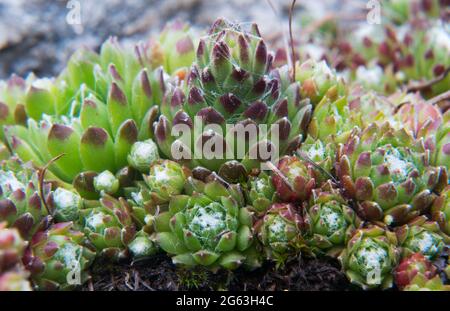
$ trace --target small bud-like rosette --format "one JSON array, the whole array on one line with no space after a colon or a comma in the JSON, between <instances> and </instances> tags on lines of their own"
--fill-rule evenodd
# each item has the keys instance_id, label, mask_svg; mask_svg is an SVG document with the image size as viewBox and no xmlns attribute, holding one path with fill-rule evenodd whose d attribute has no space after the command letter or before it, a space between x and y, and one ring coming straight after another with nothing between
<instances>
[{"instance_id":1,"label":"small bud-like rosette","mask_svg":"<svg viewBox=\"0 0 450 311\"><path fill-rule=\"evenodd\" d=\"M48 194L46 198L46 203L52 212L57 222L64 222L73 221L75 222L79 220L79 212L84 206L83 200L77 192L73 190L64 189L64 188L59 187Z\"/></svg>"},{"instance_id":2,"label":"small bud-like rosette","mask_svg":"<svg viewBox=\"0 0 450 311\"><path fill-rule=\"evenodd\" d=\"M157 253L158 252L158 248L154 240L154 236L150 235L142 230L137 233L135 237L128 245L128 250L133 259L136 260L149 257Z\"/></svg>"},{"instance_id":3,"label":"small bud-like rosette","mask_svg":"<svg viewBox=\"0 0 450 311\"><path fill-rule=\"evenodd\" d=\"M266 212L275 200L275 188L273 185L270 175L264 172L260 172L257 176L251 176L247 184L246 195L248 203L256 213L260 215Z\"/></svg>"},{"instance_id":4,"label":"small bud-like rosette","mask_svg":"<svg viewBox=\"0 0 450 311\"><path fill-rule=\"evenodd\" d=\"M130 166L139 171L143 173L148 173L150 166L155 160L159 159L158 147L153 140L149 139L141 142L139 141L133 144L133 145L128 156L128 162Z\"/></svg>"}]
</instances>

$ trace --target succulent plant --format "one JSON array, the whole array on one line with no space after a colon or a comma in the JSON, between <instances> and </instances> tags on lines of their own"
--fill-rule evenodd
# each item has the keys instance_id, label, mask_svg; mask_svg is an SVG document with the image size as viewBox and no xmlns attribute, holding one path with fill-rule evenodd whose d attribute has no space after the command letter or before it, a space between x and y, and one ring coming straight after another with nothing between
<instances>
[{"instance_id":1,"label":"succulent plant","mask_svg":"<svg viewBox=\"0 0 450 311\"><path fill-rule=\"evenodd\" d=\"M206 184L200 181L189 178L192 192L188 192L188 195L180 195L172 197L167 212L160 213L156 221L157 241L160 247L171 256L174 263L184 266L204 266L214 270L220 267L231 270L244 266L251 269L258 267L260 263L254 248L254 239L252 231L252 215L248 209L244 207L244 197L240 188L232 185L228 188L217 181L211 181Z\"/></svg>"},{"instance_id":2,"label":"succulent plant","mask_svg":"<svg viewBox=\"0 0 450 311\"><path fill-rule=\"evenodd\" d=\"M23 269L23 265L20 262L27 244L21 237L19 232L14 228L10 229L6 228L6 223L0 223L0 291L30 291L31 287L28 278L29 274Z\"/></svg>"},{"instance_id":3,"label":"succulent plant","mask_svg":"<svg viewBox=\"0 0 450 311\"><path fill-rule=\"evenodd\" d=\"M355 230L360 227L361 221L340 193L338 189L329 181L320 188L313 191L309 204L305 202L303 208L303 221L306 241L313 252L320 254L326 254L333 257L338 257Z\"/></svg>"},{"instance_id":4,"label":"succulent plant","mask_svg":"<svg viewBox=\"0 0 450 311\"><path fill-rule=\"evenodd\" d=\"M146 232L141 229L136 235L134 239L128 244L128 249L133 259L136 260L143 258L148 257L157 253L158 252L158 248L154 240L154 237L150 235Z\"/></svg>"},{"instance_id":5,"label":"succulent plant","mask_svg":"<svg viewBox=\"0 0 450 311\"><path fill-rule=\"evenodd\" d=\"M114 195L119 190L120 184L119 180L118 180L114 174L107 170L106 170L94 177L93 182L94 189L101 194L105 194Z\"/></svg>"},{"instance_id":6,"label":"succulent plant","mask_svg":"<svg viewBox=\"0 0 450 311\"><path fill-rule=\"evenodd\" d=\"M270 206L274 202L275 198L275 189L272 183L270 175L262 171L256 176L250 176L247 187L246 195L248 203L257 214L265 213Z\"/></svg>"},{"instance_id":7,"label":"succulent plant","mask_svg":"<svg viewBox=\"0 0 450 311\"><path fill-rule=\"evenodd\" d=\"M428 280L429 280L435 277L437 273L437 268L425 257L420 253L414 253L402 259L400 263L395 270L394 275L395 283L399 289L403 289L406 287L413 285L413 281L416 276L419 275Z\"/></svg>"},{"instance_id":8,"label":"succulent plant","mask_svg":"<svg viewBox=\"0 0 450 311\"><path fill-rule=\"evenodd\" d=\"M425 216L421 216L400 227L396 228L395 232L396 232L399 244L402 248L403 255L407 256L413 253L420 253L430 260L434 259L441 254L446 244L449 244L450 239L442 235L438 224L433 221L429 221Z\"/></svg>"},{"instance_id":9,"label":"succulent plant","mask_svg":"<svg viewBox=\"0 0 450 311\"><path fill-rule=\"evenodd\" d=\"M9 291L32 291L30 284L28 280L29 274L25 271L11 271L0 274L0 292Z\"/></svg>"},{"instance_id":10,"label":"succulent plant","mask_svg":"<svg viewBox=\"0 0 450 311\"><path fill-rule=\"evenodd\" d=\"M339 143L344 143L348 138L356 126L360 125L359 119L350 113L349 105L346 97L342 97L332 102L328 97L324 97L317 105L314 110L312 119L308 128L308 136L297 151L297 155L301 158L314 174L317 186L319 186L334 174L334 164Z\"/></svg>"},{"instance_id":11,"label":"succulent plant","mask_svg":"<svg viewBox=\"0 0 450 311\"><path fill-rule=\"evenodd\" d=\"M154 68L161 66L170 74L181 75L186 72L194 61L195 57L195 43L196 39L193 35L189 25L176 20L175 22L167 24L157 38L150 40L148 50L152 66ZM181 76L179 77L182 79L185 77Z\"/></svg>"},{"instance_id":12,"label":"succulent plant","mask_svg":"<svg viewBox=\"0 0 450 311\"><path fill-rule=\"evenodd\" d=\"M348 45L350 49L344 49L340 52L362 57L367 68L359 67L364 84L369 76L374 77L365 85L388 94L394 93L399 86L406 85L413 88L424 81L430 81L443 75L441 80L425 88L418 88L427 98L446 92L450 77L444 75L450 63L448 40L449 32L442 23L427 23L420 27L409 27L405 25L398 27L387 24L384 28L384 33L367 32L360 38L361 42L353 45ZM358 78L358 71L355 76Z\"/></svg>"},{"instance_id":13,"label":"succulent plant","mask_svg":"<svg viewBox=\"0 0 450 311\"><path fill-rule=\"evenodd\" d=\"M353 116L350 112L349 105L346 97L342 97L332 102L328 97L325 97L316 105L311 122L308 129L308 133L312 138L321 140L324 142L333 143L335 144L345 142L348 138L353 128L362 124L357 116Z\"/></svg>"},{"instance_id":14,"label":"succulent plant","mask_svg":"<svg viewBox=\"0 0 450 311\"><path fill-rule=\"evenodd\" d=\"M39 230L44 228L48 225L50 218L41 198L39 194L39 184L37 172L30 163L23 163L16 157L2 161L0 165L0 221L6 221L9 226L17 228L21 234L26 239L31 238L32 235ZM48 193L50 189L50 184L44 183L44 193Z\"/></svg>"},{"instance_id":15,"label":"succulent plant","mask_svg":"<svg viewBox=\"0 0 450 311\"><path fill-rule=\"evenodd\" d=\"M397 101L399 106L410 98L397 99L396 101L385 97L372 90L367 90L360 86L353 85L348 100L349 113L357 126L364 128L375 122L380 125L387 121L394 127L397 128L401 126L400 119L395 117L403 115L401 114L396 115ZM402 110L401 106L399 110ZM412 114L408 114L409 117Z\"/></svg>"},{"instance_id":16,"label":"succulent plant","mask_svg":"<svg viewBox=\"0 0 450 311\"><path fill-rule=\"evenodd\" d=\"M361 112L363 124L367 125L374 122L380 125L387 120L394 129L404 129L409 132L411 136L418 140L423 139L425 148L430 151L430 164L434 166L444 166L448 168L450 163L450 112L441 113L440 108L427 101L418 93L398 94L394 94L386 98L373 94L370 97L369 102L364 99L368 96L357 93L353 95L360 98L352 102L352 111Z\"/></svg>"},{"instance_id":17,"label":"succulent plant","mask_svg":"<svg viewBox=\"0 0 450 311\"><path fill-rule=\"evenodd\" d=\"M307 246L302 233L302 220L300 215L293 204L289 203L274 203L267 211L264 216L257 221L254 226L254 230L264 249L267 258L276 262L278 266L282 266L289 259L298 255L303 251L309 253Z\"/></svg>"},{"instance_id":18,"label":"succulent plant","mask_svg":"<svg viewBox=\"0 0 450 311\"><path fill-rule=\"evenodd\" d=\"M387 0L383 5L383 13L387 15L388 20L398 24L402 24L410 20L417 18L422 18L426 17L431 18L439 17L442 10L445 10L445 1L437 0Z\"/></svg>"},{"instance_id":19,"label":"succulent plant","mask_svg":"<svg viewBox=\"0 0 450 311\"><path fill-rule=\"evenodd\" d=\"M182 194L184 189L187 178L191 175L191 172L185 167L171 160L156 160L151 164L148 175L143 175L143 181L136 182L136 187L130 187L126 190L129 198L128 202L139 225L149 232L153 232L153 227L156 214L160 211L162 211L162 207L166 207L173 196Z\"/></svg>"},{"instance_id":20,"label":"succulent plant","mask_svg":"<svg viewBox=\"0 0 450 311\"><path fill-rule=\"evenodd\" d=\"M50 165L49 170L59 178L80 188L80 192L83 196L92 185L84 185L81 173L92 172L100 173L107 170L115 174L120 169L127 166L127 157L135 141L149 139L153 134L153 122L157 115L157 108L165 88L165 79L161 69L157 69L153 72L147 69L140 53L133 55L127 50L120 47L113 39L103 44L100 55L89 53L77 53L70 61L64 73L60 77L76 92L70 105L70 111L65 115L42 116L42 121L28 120L27 127L19 126L12 126L5 129L9 147L25 161L32 160L36 165L43 166L61 154L66 154ZM95 198L95 194L89 197Z\"/></svg>"},{"instance_id":21,"label":"succulent plant","mask_svg":"<svg viewBox=\"0 0 450 311\"><path fill-rule=\"evenodd\" d=\"M148 173L150 166L155 160L159 159L159 155L157 147L153 140L149 139L142 142L139 141L134 143L132 147L128 156L128 162L130 166L142 173Z\"/></svg>"},{"instance_id":22,"label":"succulent plant","mask_svg":"<svg viewBox=\"0 0 450 311\"><path fill-rule=\"evenodd\" d=\"M303 98L309 98L314 106L321 102L325 97L331 100L335 100L346 93L345 85L341 79L337 77L336 73L329 67L325 61L317 62L311 59L301 63L296 63L296 73L295 80L301 82L300 93Z\"/></svg>"},{"instance_id":23,"label":"succulent plant","mask_svg":"<svg viewBox=\"0 0 450 311\"><path fill-rule=\"evenodd\" d=\"M127 205L123 198L117 199L105 194L99 201L99 203L97 207L82 210L80 213L81 218L80 223L87 237L96 249L99 255L117 261L126 258L128 254L127 250L128 244L135 238L136 230Z\"/></svg>"},{"instance_id":24,"label":"succulent plant","mask_svg":"<svg viewBox=\"0 0 450 311\"><path fill-rule=\"evenodd\" d=\"M431 156L430 161L433 165L438 166L444 166L448 168L450 167L450 111L447 111L442 117L442 123L435 122L440 126L433 131L433 128L427 132L428 135L425 134L425 148L431 151Z\"/></svg>"},{"instance_id":25,"label":"succulent plant","mask_svg":"<svg viewBox=\"0 0 450 311\"><path fill-rule=\"evenodd\" d=\"M431 213L432 219L438 223L442 232L448 236L450 236L450 186L448 186L436 200L435 200L431 209Z\"/></svg>"},{"instance_id":26,"label":"succulent plant","mask_svg":"<svg viewBox=\"0 0 450 311\"><path fill-rule=\"evenodd\" d=\"M284 202L292 202L308 200L312 191L316 186L316 174L317 172L309 163L294 156L285 156L278 161L277 168L272 175L272 181L276 190L276 193L279 199Z\"/></svg>"},{"instance_id":27,"label":"succulent plant","mask_svg":"<svg viewBox=\"0 0 450 311\"><path fill-rule=\"evenodd\" d=\"M18 265L21 261L21 258L28 243L24 241L21 236L17 229L13 228L7 228L7 224L4 222L0 224L0 273L11 269Z\"/></svg>"},{"instance_id":28,"label":"succulent plant","mask_svg":"<svg viewBox=\"0 0 450 311\"><path fill-rule=\"evenodd\" d=\"M334 176L334 167L336 151L336 145L330 142L325 144L322 140L315 140L309 136L306 140L297 151L297 156L304 160L314 173L317 185L321 185L328 180Z\"/></svg>"},{"instance_id":29,"label":"succulent plant","mask_svg":"<svg viewBox=\"0 0 450 311\"><path fill-rule=\"evenodd\" d=\"M415 142L413 138L405 129L395 130L386 123L380 126L373 124L358 134L352 135L346 144L340 148L337 166L337 174L342 185L349 196L357 201L357 212L364 220L383 220L388 224L399 224L404 223L427 211L433 202L436 196L433 191L441 191L447 183L447 172L445 167L434 167L429 165L429 154L419 140Z\"/></svg>"},{"instance_id":30,"label":"succulent plant","mask_svg":"<svg viewBox=\"0 0 450 311\"><path fill-rule=\"evenodd\" d=\"M23 259L24 265L31 273L31 277L37 289L42 290L68 290L84 283L88 278L87 270L95 257L95 252L84 245L86 239L83 233L74 230L72 221L53 225L45 231L41 231L35 234L30 242L29 246L26 250Z\"/></svg>"},{"instance_id":31,"label":"succulent plant","mask_svg":"<svg viewBox=\"0 0 450 311\"><path fill-rule=\"evenodd\" d=\"M23 79L16 75L12 75L7 81L1 81L0 84L0 140L5 141L4 137L3 128L4 125L15 124L26 124L27 115L25 109L25 99L26 93L27 81ZM31 80L35 77L31 76L26 80Z\"/></svg>"},{"instance_id":32,"label":"succulent plant","mask_svg":"<svg viewBox=\"0 0 450 311\"><path fill-rule=\"evenodd\" d=\"M267 161L277 150L282 155L294 150L302 140L311 115L311 106L305 101L299 101L299 83L291 83L287 66L269 72L271 58L255 24L248 32L220 18L214 24L207 39L201 39L197 51L197 62L193 65L185 83L169 89L161 105L161 115L155 129L156 141L163 155L176 160L184 160L189 167L201 166L219 172L224 165L231 167L228 160L238 160L247 171L259 166L260 161ZM183 135L188 129L191 133ZM179 135L173 136L173 131ZM265 129L260 128L263 124Z\"/></svg>"},{"instance_id":33,"label":"succulent plant","mask_svg":"<svg viewBox=\"0 0 450 311\"><path fill-rule=\"evenodd\" d=\"M14 74L6 81L0 81L0 139L5 142L3 126L16 124L25 126L28 116L36 120L40 120L44 114L60 115L68 113L70 104L70 94L68 91L67 84L63 81L58 79L38 78L33 74L29 74L26 80Z\"/></svg>"},{"instance_id":34,"label":"succulent plant","mask_svg":"<svg viewBox=\"0 0 450 311\"><path fill-rule=\"evenodd\" d=\"M365 289L381 288L382 289L391 288L393 281L392 273L397 265L400 255L400 250L397 246L397 240L394 233L377 226L371 226L371 227L357 230L349 241L346 248L339 257L344 271L351 282Z\"/></svg>"},{"instance_id":35,"label":"succulent plant","mask_svg":"<svg viewBox=\"0 0 450 311\"><path fill-rule=\"evenodd\" d=\"M67 222L72 221L76 222L79 218L79 213L81 209L85 207L85 203L77 192L60 187L59 187L54 190L49 192L45 199L47 205L54 216L55 220L58 222Z\"/></svg>"},{"instance_id":36,"label":"succulent plant","mask_svg":"<svg viewBox=\"0 0 450 311\"><path fill-rule=\"evenodd\" d=\"M438 107L428 102L418 93L413 94L409 93L405 94L401 93L402 94L394 94L389 97L389 100L397 107L394 117L388 120L397 128L403 127L411 132L412 135L416 138L424 138L424 139L433 134L443 125L443 116Z\"/></svg>"},{"instance_id":37,"label":"succulent plant","mask_svg":"<svg viewBox=\"0 0 450 311\"><path fill-rule=\"evenodd\" d=\"M428 279L422 275L418 274L412 281L410 285L404 288L405 291L450 291L450 285L444 285L441 278L437 275L433 278L432 279Z\"/></svg>"},{"instance_id":38,"label":"succulent plant","mask_svg":"<svg viewBox=\"0 0 450 311\"><path fill-rule=\"evenodd\" d=\"M0 144L0 161L6 160L10 158L11 156L11 154L8 148L5 144L1 143Z\"/></svg>"}]
</instances>

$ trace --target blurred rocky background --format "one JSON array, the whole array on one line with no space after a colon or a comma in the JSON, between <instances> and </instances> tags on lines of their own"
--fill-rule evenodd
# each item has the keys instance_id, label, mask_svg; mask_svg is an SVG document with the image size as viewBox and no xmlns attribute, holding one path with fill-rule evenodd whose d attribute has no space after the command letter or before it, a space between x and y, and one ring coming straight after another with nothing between
<instances>
[{"instance_id":1,"label":"blurred rocky background","mask_svg":"<svg viewBox=\"0 0 450 311\"><path fill-rule=\"evenodd\" d=\"M254 21L258 23L264 36L277 36L287 32L287 22L291 0L130 0L0 0L0 79L5 79L14 72L23 76L33 71L40 76L49 76L57 74L73 51L83 45L95 49L110 35L118 36L122 41L146 40L152 33L159 31L167 21L178 19L189 22L200 29L207 26L219 16L243 23ZM307 9L318 18L324 18L337 10L359 10L366 5L362 0L316 0L314 1L298 1L295 12Z\"/></svg>"}]
</instances>

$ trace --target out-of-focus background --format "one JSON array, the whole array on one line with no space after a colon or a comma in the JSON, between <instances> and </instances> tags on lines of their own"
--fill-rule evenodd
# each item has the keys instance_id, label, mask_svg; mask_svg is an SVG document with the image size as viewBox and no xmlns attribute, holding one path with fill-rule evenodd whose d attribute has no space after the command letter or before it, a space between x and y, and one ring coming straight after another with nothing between
<instances>
[{"instance_id":1,"label":"out-of-focus background","mask_svg":"<svg viewBox=\"0 0 450 311\"><path fill-rule=\"evenodd\" d=\"M106 38L113 35L125 42L143 40L161 29L167 21L178 19L189 22L200 29L210 24L218 17L224 17L240 23L257 22L264 37L275 38L287 33L287 24L291 0L126 0L0 0L0 79L4 79L15 73L23 76L32 71L39 76L51 76L57 74L63 67L68 58L75 49L81 46L97 49ZM367 1L361 0L317 0L311 1L299 0L296 5L295 14L296 18L295 23L299 23L299 12L306 9L316 15L315 19L327 18L330 14L341 13L345 22L345 16L355 16L365 8Z\"/></svg>"}]
</instances>

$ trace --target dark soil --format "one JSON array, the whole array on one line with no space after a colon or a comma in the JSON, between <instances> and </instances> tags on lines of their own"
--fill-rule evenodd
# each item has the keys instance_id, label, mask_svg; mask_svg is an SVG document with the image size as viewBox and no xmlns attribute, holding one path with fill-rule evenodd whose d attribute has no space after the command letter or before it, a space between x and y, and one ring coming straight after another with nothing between
<instances>
[{"instance_id":1,"label":"dark soil","mask_svg":"<svg viewBox=\"0 0 450 311\"><path fill-rule=\"evenodd\" d=\"M306 259L300 258L287 263L283 269L276 270L274 264L267 264L261 268L251 272L242 270L231 272L223 271L216 273L203 270L186 270L175 267L172 263L170 258L161 254L144 261L114 265L96 262L92 270L92 279L81 290L116 291L181 290L257 290L262 291L285 290L294 290L314 291L323 290L327 291L338 290L356 290L347 280L344 274L340 270L337 260L325 258L315 259Z\"/></svg>"}]
</instances>

